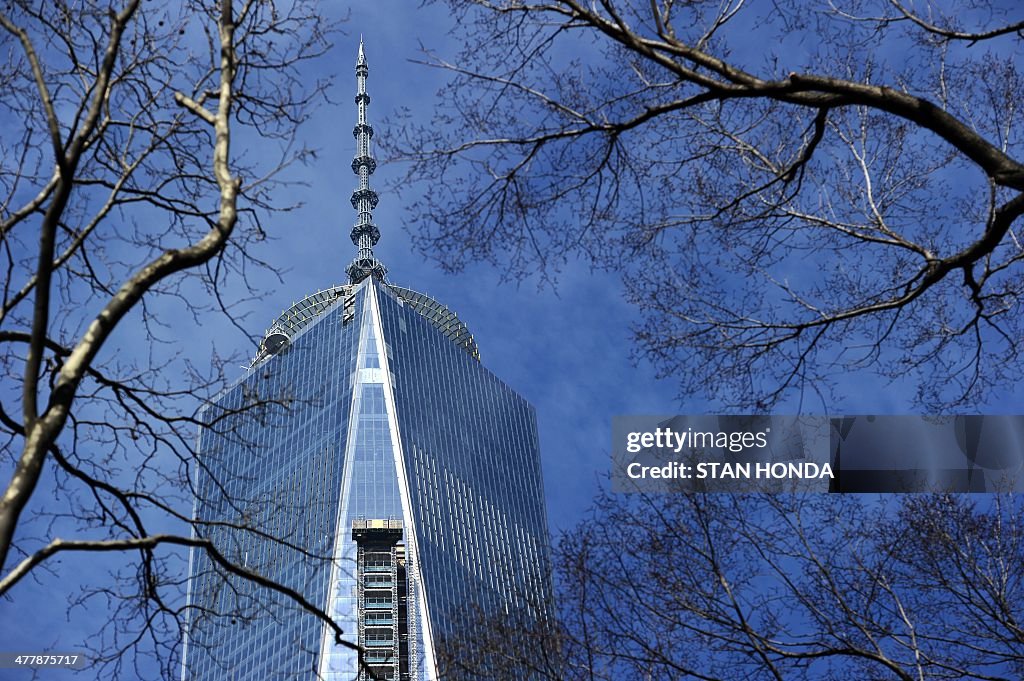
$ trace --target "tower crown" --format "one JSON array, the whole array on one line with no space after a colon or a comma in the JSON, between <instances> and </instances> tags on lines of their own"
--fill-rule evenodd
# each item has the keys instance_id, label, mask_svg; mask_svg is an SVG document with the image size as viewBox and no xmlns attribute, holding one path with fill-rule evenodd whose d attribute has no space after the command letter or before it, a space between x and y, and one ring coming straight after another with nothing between
<instances>
[{"instance_id":1,"label":"tower crown","mask_svg":"<svg viewBox=\"0 0 1024 681\"><path fill-rule=\"evenodd\" d=\"M376 259L372 249L380 239L380 231L373 221L372 211L376 208L379 198L376 192L370 188L370 177L376 169L376 161L371 154L370 146L374 128L367 122L366 110L371 100L365 89L369 71L361 37L356 64L357 92L355 99L357 107L357 122L352 132L356 140L356 151L351 166L353 171L358 177L358 186L351 195L351 205L357 212L357 218L350 235L357 248L357 254L346 270L350 283L355 284L370 276L383 280L387 271L383 264Z\"/></svg>"}]
</instances>

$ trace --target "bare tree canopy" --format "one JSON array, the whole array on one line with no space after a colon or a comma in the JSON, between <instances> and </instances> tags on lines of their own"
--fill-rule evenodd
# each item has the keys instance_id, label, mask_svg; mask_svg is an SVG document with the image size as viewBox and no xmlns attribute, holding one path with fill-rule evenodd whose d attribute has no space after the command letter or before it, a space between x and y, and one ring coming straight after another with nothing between
<instances>
[{"instance_id":1,"label":"bare tree canopy","mask_svg":"<svg viewBox=\"0 0 1024 681\"><path fill-rule=\"evenodd\" d=\"M539 678L562 681L731 680L799 680L892 679L926 681L946 679L1013 680L1024 674L1024 506L1017 497L899 496L884 501L823 495L789 496L677 495L606 495L599 499L591 518L563 537L556 555L560 623L534 628L483 619L448 661L452 678L497 681L525 678L524 668ZM504 640L531 638L536 652L528 661L509 658Z\"/></svg>"},{"instance_id":2,"label":"bare tree canopy","mask_svg":"<svg viewBox=\"0 0 1024 681\"><path fill-rule=\"evenodd\" d=\"M743 2L653 0L450 3L465 50L453 58L428 60L453 76L434 119L407 126L390 153L410 162L407 180L430 179L431 192L410 202L421 248L454 270L475 259L497 263L510 277L553 277L575 257L621 273L627 297L643 311L637 347L687 392L735 406L761 409L809 397L830 404L833 380L844 372L869 370L912 387L906 399L931 408L981 404L994 390L1019 381L1023 247L1018 232L1024 205L1024 169L1019 106L1024 94L1019 66L1024 19L1018 3L978 0L966 3L889 0Z\"/></svg>"},{"instance_id":3,"label":"bare tree canopy","mask_svg":"<svg viewBox=\"0 0 1024 681\"><path fill-rule=\"evenodd\" d=\"M226 385L219 361L211 371L195 367L183 351L181 329L218 312L232 316L238 300L254 294L249 277L253 267L274 274L255 258L250 246L266 237L260 224L272 213L290 208L272 199L284 168L307 157L295 134L328 84L305 76L299 67L326 52L332 27L311 2L148 2L121 0L77 2L13 0L0 9L0 267L2 271L0 430L5 480L0 499L0 596L17 601L20 584L71 554L69 564L114 566L109 578L67 598L70 605L101 604L94 639L82 642L101 675L119 675L131 649L156 654L166 679L181 673L175 666L186 614L183 573L189 547L204 551L213 569L326 619L296 588L267 579L210 538L216 530L190 518L200 409ZM289 403L272 395L248 402L238 413L217 415L234 423L288 409ZM209 503L246 505L244 499L211 499ZM289 537L260 537L289 547ZM209 615L230 619L238 613L223 610ZM137 679L141 668L128 668L123 673ZM241 524L235 530L259 534Z\"/></svg>"}]
</instances>

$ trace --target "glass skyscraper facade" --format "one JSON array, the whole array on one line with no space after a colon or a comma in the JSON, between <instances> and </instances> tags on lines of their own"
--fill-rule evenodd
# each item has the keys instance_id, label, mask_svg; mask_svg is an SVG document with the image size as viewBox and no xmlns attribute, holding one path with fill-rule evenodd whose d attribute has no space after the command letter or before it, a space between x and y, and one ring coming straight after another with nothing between
<instances>
[{"instance_id":1,"label":"glass skyscraper facade","mask_svg":"<svg viewBox=\"0 0 1024 681\"><path fill-rule=\"evenodd\" d=\"M190 620L186 635L183 680L362 679L369 668L382 679L435 679L439 647L479 626L479 613L516 613L538 618L550 597L548 541L535 413L532 406L482 365L474 338L454 313L428 296L390 284L372 249L380 235L370 214L378 201L368 182L375 165L369 155L370 128L365 116L367 66L361 45L356 71L358 80L355 171L360 180L352 201L358 216L352 235L358 254L348 269L349 282L306 297L273 321L247 374L204 411L195 481L197 530L218 551L193 550L189 588ZM326 611L342 633L324 623L312 610ZM355 650L338 639L364 650L362 673Z\"/></svg>"}]
</instances>

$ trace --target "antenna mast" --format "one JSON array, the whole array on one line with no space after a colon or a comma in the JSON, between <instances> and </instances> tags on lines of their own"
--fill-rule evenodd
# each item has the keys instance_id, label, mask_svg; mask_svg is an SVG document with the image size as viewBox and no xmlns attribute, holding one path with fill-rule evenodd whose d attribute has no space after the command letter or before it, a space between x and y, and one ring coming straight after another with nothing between
<instances>
[{"instance_id":1,"label":"antenna mast","mask_svg":"<svg viewBox=\"0 0 1024 681\"><path fill-rule=\"evenodd\" d=\"M383 264L377 260L373 252L373 247L379 241L380 231L373 221L372 210L377 206L379 199L377 193L370 188L369 178L376 168L376 162L369 150L374 129L367 123L366 109L371 99L366 92L366 82L368 75L368 67L364 52L363 41L361 36L356 66L357 92L355 99L357 106L357 123L353 130L353 134L357 141L356 153L351 165L353 172L359 176L358 188L351 195L352 206L357 212L357 220L351 232L351 239L357 247L357 254L346 270L351 284L355 284L370 276L383 280L388 272Z\"/></svg>"}]
</instances>

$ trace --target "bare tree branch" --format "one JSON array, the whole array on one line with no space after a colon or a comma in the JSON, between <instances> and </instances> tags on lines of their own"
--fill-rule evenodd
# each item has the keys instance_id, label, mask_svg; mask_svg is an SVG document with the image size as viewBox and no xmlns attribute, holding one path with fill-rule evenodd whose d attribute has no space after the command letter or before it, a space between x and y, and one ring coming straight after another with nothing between
<instances>
[{"instance_id":1,"label":"bare tree branch","mask_svg":"<svg viewBox=\"0 0 1024 681\"><path fill-rule=\"evenodd\" d=\"M398 189L416 187L410 208L418 246L451 270L478 259L500 266L508 276L554 279L560 267L578 256L621 274L628 298L642 310L637 353L652 359L664 374L679 377L683 393L710 393L732 406L762 409L806 391L824 395L843 371L867 369L920 387L913 399L936 409L975 403L1015 379L1022 326L1007 311L1018 307L1024 288L1014 230L1024 209L1024 152L1014 121L1024 82L1006 47L1020 24L991 2L973 1L956 20L987 27L960 32L926 6L869 0L852 11L832 4L713 2L481 2L452 4L466 48L458 57L428 60L453 78L441 93L445 107L430 123L406 122L404 135L385 139L392 157L410 164ZM969 38L992 49L968 51L949 42ZM802 38L820 47L811 54L786 45ZM416 181L429 181L433 190L421 192Z\"/></svg>"},{"instance_id":2,"label":"bare tree branch","mask_svg":"<svg viewBox=\"0 0 1024 681\"><path fill-rule=\"evenodd\" d=\"M73 610L105 602L105 616L93 633L97 676L137 675L135 655L156 654L165 673L179 658L186 622L200 606L183 606L182 552L194 547L210 557L215 575L237 593L254 588L250 611L229 608L203 613L213 618L255 617L279 607L297 606L340 637L341 630L299 585L281 582L233 554L238 541L260 541L311 565L330 564L334 557L311 551L286 527L275 533L243 520L258 500L237 491L237 481L197 454L196 433L201 426L240 446L250 446L245 424L270 421L315 399L284 386L232 409L204 412L230 380L224 371L236 358L215 358L211 369L199 369L182 349L181 326L221 312L240 330L239 298L259 295L250 271L267 268L253 245L266 238L260 221L289 206L275 198L290 165L310 153L294 142L300 127L329 84L302 74L301 65L324 54L333 26L311 2L141 3L137 0L36 3L16 1L5 5L0 24L13 46L0 65L4 126L0 134L0 270L4 278L0 325L0 373L0 432L5 439L8 482L0 493L0 592L17 601L26 577L54 571L58 554L107 555L108 582L84 584L80 593L67 596ZM236 512L240 522L203 522L187 512L198 492L193 483L197 469L209 480L203 500ZM242 130L251 152L253 139L271 144L265 153L240 153L232 142Z\"/></svg>"}]
</instances>

